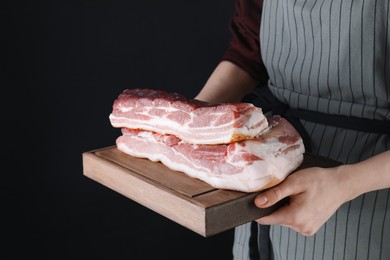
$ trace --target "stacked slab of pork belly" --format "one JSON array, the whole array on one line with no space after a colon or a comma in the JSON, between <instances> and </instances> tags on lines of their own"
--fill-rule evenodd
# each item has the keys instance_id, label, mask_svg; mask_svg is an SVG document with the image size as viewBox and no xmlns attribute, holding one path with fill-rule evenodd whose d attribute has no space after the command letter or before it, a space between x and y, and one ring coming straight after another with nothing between
<instances>
[{"instance_id":1,"label":"stacked slab of pork belly","mask_svg":"<svg viewBox=\"0 0 390 260\"><path fill-rule=\"evenodd\" d=\"M145 158L155 162L159 161L167 167L203 181L216 188L248 192L260 191L278 184L283 180L303 162L304 147L302 138L290 123L280 116L273 116L267 117L263 114L262 109L249 103L233 103L211 104L192 99L188 99L177 93L169 93L161 90L139 89L125 89L114 102L112 111L109 117L112 127L121 128L122 135L117 138L116 143L117 149L131 156Z\"/></svg>"}]
</instances>

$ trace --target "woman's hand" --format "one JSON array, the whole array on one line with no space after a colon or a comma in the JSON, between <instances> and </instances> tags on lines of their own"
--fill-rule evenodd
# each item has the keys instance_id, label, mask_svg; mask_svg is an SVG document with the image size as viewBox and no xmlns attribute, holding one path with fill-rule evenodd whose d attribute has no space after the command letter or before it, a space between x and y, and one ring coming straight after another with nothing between
<instances>
[{"instance_id":1,"label":"woman's hand","mask_svg":"<svg viewBox=\"0 0 390 260\"><path fill-rule=\"evenodd\" d=\"M289 197L289 203L283 206L271 214L257 220L258 223L267 225L276 224L282 225L290 228L304 235L309 236L315 234L318 230L343 203L353 198L352 188L350 187L351 183L348 179L351 175L346 173L346 166L331 168L309 168L298 171L290 175L280 184L265 191L255 198L255 205L260 208L264 208L273 205L284 198Z\"/></svg>"},{"instance_id":2,"label":"woman's hand","mask_svg":"<svg viewBox=\"0 0 390 260\"><path fill-rule=\"evenodd\" d=\"M390 188L390 150L388 150L356 164L344 165L332 168L320 168L316 167L304 169L296 172L288 176L282 183L263 192L255 198L255 205L260 208L265 208L273 205L284 198L289 197L290 200L288 204L283 206L269 215L261 218L257 220L258 223L267 225L276 224L286 226L304 235L309 236L315 234L318 230L344 202L351 200L364 193L381 189Z\"/></svg>"}]
</instances>

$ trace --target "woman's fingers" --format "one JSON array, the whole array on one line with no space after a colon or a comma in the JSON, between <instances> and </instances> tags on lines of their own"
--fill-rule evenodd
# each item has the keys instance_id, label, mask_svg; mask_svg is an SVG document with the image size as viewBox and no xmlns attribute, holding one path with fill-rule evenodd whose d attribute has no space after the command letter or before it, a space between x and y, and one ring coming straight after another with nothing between
<instances>
[{"instance_id":1,"label":"woman's fingers","mask_svg":"<svg viewBox=\"0 0 390 260\"><path fill-rule=\"evenodd\" d=\"M262 208L268 207L273 205L285 198L298 193L300 192L297 188L292 180L292 178L286 178L283 182L273 187L266 190L260 194L255 198L254 202L257 207Z\"/></svg>"}]
</instances>

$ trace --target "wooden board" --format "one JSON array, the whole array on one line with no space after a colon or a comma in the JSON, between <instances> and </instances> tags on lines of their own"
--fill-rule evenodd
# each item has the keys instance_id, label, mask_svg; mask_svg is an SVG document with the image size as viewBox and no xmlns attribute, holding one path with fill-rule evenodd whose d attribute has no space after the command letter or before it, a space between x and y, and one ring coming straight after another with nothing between
<instances>
[{"instance_id":1,"label":"wooden board","mask_svg":"<svg viewBox=\"0 0 390 260\"><path fill-rule=\"evenodd\" d=\"M183 173L172 170L160 163L130 156L118 150L115 146L103 148L82 153L83 165L83 174L95 181L164 216L181 225L205 237L214 235L269 214L285 202L266 209L260 209L254 206L252 199L261 192L248 193L226 190L216 189L202 181L189 177ZM340 164L334 161L307 154L299 169L314 166L330 167Z\"/></svg>"}]
</instances>

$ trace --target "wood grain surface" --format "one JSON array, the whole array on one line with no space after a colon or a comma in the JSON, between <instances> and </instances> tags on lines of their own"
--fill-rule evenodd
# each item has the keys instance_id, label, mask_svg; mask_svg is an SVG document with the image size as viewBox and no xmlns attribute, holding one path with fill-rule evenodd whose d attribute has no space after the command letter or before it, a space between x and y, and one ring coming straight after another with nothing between
<instances>
[{"instance_id":1,"label":"wood grain surface","mask_svg":"<svg viewBox=\"0 0 390 260\"><path fill-rule=\"evenodd\" d=\"M222 232L269 214L287 201L266 209L260 209L254 206L252 199L261 192L247 193L213 188L205 182L188 176L181 172L171 170L161 163L130 156L118 150L115 146L111 146L83 153L83 174L95 181L162 215L183 226L205 237ZM328 167L340 165L339 162L305 153L304 160L299 169L315 166Z\"/></svg>"}]
</instances>

